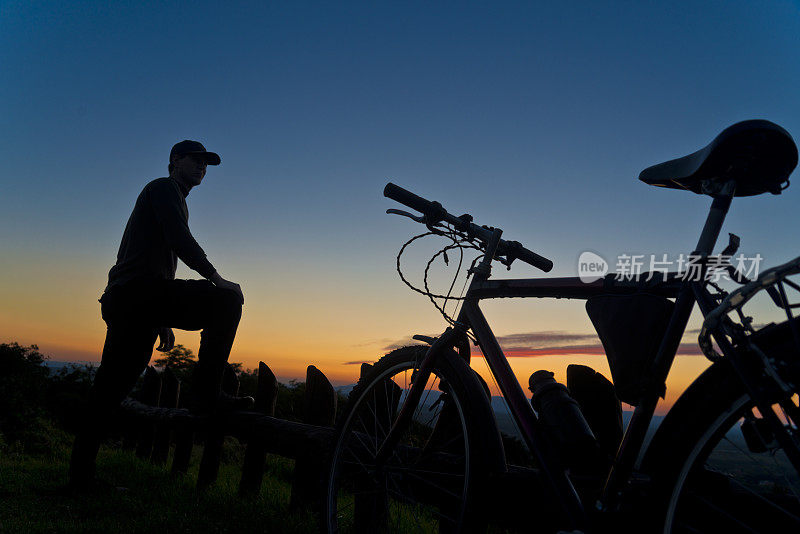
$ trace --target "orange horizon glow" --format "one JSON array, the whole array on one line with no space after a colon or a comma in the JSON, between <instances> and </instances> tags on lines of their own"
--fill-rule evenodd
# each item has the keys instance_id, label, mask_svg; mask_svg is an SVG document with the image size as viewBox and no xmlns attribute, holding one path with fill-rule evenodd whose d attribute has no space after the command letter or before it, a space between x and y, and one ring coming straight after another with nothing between
<instances>
[{"instance_id":1,"label":"orange horizon glow","mask_svg":"<svg viewBox=\"0 0 800 534\"><path fill-rule=\"evenodd\" d=\"M245 309L229 361L242 363L245 369L256 369L263 360L282 382L305 379L307 365L315 365L336 386L352 384L357 380L361 362L374 362L394 347L412 342L407 332L420 332L419 324L434 325L422 332L435 336L441 325L438 314L398 286L388 290L377 287L354 294L334 281L322 286L308 289L294 282L283 285L252 283L247 287ZM72 281L69 285L48 274L45 260L33 262L29 269L13 269L0 284L0 293L5 305L0 311L0 342L17 342L23 345L37 344L41 352L56 361L99 362L106 330L97 300L105 281L105 270L83 258L74 265L60 264ZM484 310L499 337L510 332L527 332L534 323L539 333L558 333L576 340L521 347L512 333L510 342L501 341L512 368L526 393L528 376L537 369L550 369L563 383L568 362L589 365L611 379L603 350L580 303L561 301L555 302L486 302ZM661 414L708 364L693 343L682 344L667 384L667 397L657 408ZM198 354L200 332L189 332L175 329L176 341ZM474 349L472 366L498 394L479 350ZM178 276L192 277L182 266ZM244 278L262 280L254 272ZM25 288L37 287L36 293Z\"/></svg>"},{"instance_id":2,"label":"orange horizon glow","mask_svg":"<svg viewBox=\"0 0 800 534\"><path fill-rule=\"evenodd\" d=\"M374 363L386 352L367 343L361 347L330 348L323 359L316 350L304 351L302 346L292 347L277 347L267 352L237 339L230 361L242 363L244 369L257 369L260 360L267 364L280 381L305 380L307 366L313 365L323 372L335 386L351 385L357 381L361 362ZM554 372L556 380L566 384L566 369L569 364L588 365L611 380L611 373L601 345L587 345L580 346L548 347L538 349L509 348L504 351L511 367L526 395L530 396L527 386L528 377L537 370L546 369ZM666 398L659 403L656 413L662 415L668 411L680 395L710 364L695 347L685 343L680 348L667 381ZM39 340L26 336L1 339L2 343L17 342L23 345L36 344L41 352L55 361L68 361L99 364L104 331L97 331L94 347L83 344L59 344L47 339ZM470 366L487 382L493 395L500 396L499 391L486 362L479 350L474 350ZM199 333L180 331L178 341L196 354L199 343ZM160 353L154 350L151 361L159 357ZM627 410L633 407L624 405Z\"/></svg>"}]
</instances>

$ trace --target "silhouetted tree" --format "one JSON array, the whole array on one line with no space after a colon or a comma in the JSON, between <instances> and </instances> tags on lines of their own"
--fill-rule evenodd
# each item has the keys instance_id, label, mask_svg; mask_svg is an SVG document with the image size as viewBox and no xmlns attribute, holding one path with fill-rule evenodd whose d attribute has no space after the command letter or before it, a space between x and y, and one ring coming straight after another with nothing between
<instances>
[{"instance_id":1,"label":"silhouetted tree","mask_svg":"<svg viewBox=\"0 0 800 534\"><path fill-rule=\"evenodd\" d=\"M256 396L258 381L258 369L249 369L241 370L241 367L238 371L238 375L240 382L239 395Z\"/></svg>"},{"instance_id":2,"label":"silhouetted tree","mask_svg":"<svg viewBox=\"0 0 800 534\"><path fill-rule=\"evenodd\" d=\"M177 344L169 351L164 353L163 357L154 360L153 364L158 367L169 368L174 371L192 369L197 362L196 357L191 350L185 347L181 344Z\"/></svg>"},{"instance_id":3,"label":"silhouetted tree","mask_svg":"<svg viewBox=\"0 0 800 534\"><path fill-rule=\"evenodd\" d=\"M40 420L44 413L44 403L49 369L43 364L47 357L38 352L38 345L24 347L15 342L0 344L0 405L0 432L6 441L11 443L25 439L25 434L40 425Z\"/></svg>"},{"instance_id":4,"label":"silhouetted tree","mask_svg":"<svg viewBox=\"0 0 800 534\"><path fill-rule=\"evenodd\" d=\"M174 348L167 352L160 358L154 360L153 365L157 367L166 368L168 367L174 371L179 370L192 369L197 363L197 358L194 354L191 349L187 348L181 344L176 344ZM242 367L242 363L228 362L237 374L243 372Z\"/></svg>"},{"instance_id":5,"label":"silhouetted tree","mask_svg":"<svg viewBox=\"0 0 800 534\"><path fill-rule=\"evenodd\" d=\"M86 400L97 368L90 364L84 365L70 364L55 372L51 370L48 382L46 406L49 415L68 431L75 431L83 405Z\"/></svg>"},{"instance_id":6,"label":"silhouetted tree","mask_svg":"<svg viewBox=\"0 0 800 534\"><path fill-rule=\"evenodd\" d=\"M170 351L166 352L160 357L152 361L153 365L162 369L169 368L173 371L180 382L181 386L179 405L185 407L190 397L191 385L193 371L197 363L197 357L192 350L180 344L176 344ZM238 374L242 375L242 364L238 363L228 362Z\"/></svg>"}]
</instances>

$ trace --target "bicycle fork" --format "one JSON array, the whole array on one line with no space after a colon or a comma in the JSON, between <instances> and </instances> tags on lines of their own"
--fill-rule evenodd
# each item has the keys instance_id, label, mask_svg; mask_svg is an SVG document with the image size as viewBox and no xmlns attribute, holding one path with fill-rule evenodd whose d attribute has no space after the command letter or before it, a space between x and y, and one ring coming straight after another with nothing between
<instances>
[{"instance_id":1,"label":"bicycle fork","mask_svg":"<svg viewBox=\"0 0 800 534\"><path fill-rule=\"evenodd\" d=\"M415 410L420 400L426 384L430 376L433 363L441 350L450 348L455 346L457 341L466 334L466 326L460 321L463 310L457 323L458 331L450 327L431 345L419 367L412 378L412 386L399 414L391 428L386 438L376 454L376 465L381 466L391 454L391 452L398 443L402 434L411 422ZM473 285L476 280L488 278L491 272L491 262L496 252L502 233L501 229L494 229L487 245L483 259L474 270Z\"/></svg>"},{"instance_id":2,"label":"bicycle fork","mask_svg":"<svg viewBox=\"0 0 800 534\"><path fill-rule=\"evenodd\" d=\"M419 403L430 375L433 364L441 350L453 347L460 333L449 326L442 335L433 342L419 366L415 371L412 377L412 385L400 411L384 441L377 452L375 460L377 466L382 465L392 453L393 448L398 444L402 434L409 426L415 410Z\"/></svg>"}]
</instances>

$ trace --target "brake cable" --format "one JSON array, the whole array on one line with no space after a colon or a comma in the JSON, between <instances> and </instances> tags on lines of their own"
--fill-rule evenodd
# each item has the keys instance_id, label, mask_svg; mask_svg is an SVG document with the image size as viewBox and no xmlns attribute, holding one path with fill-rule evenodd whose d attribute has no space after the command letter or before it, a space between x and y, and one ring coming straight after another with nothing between
<instances>
[{"instance_id":1,"label":"brake cable","mask_svg":"<svg viewBox=\"0 0 800 534\"><path fill-rule=\"evenodd\" d=\"M448 300L461 301L466 298L462 296L455 297L451 294L462 268L464 249L483 250L468 237L464 237L454 229L445 227L449 232L444 232L428 226L430 231L413 237L403 244L396 258L396 269L402 281L412 290L428 297L434 306L442 315L448 323L452 325L456 322L445 310ZM453 241L433 255L426 265L423 278L424 290L418 288L409 282L403 274L401 266L401 258L407 247L417 240L434 235L445 237ZM454 278L446 295L436 294L429 290L428 279L430 268L437 258L441 255L447 258L447 250L459 249L459 263ZM444 304L440 307L435 299L444 299ZM472 261L470 271L480 257ZM445 263L450 264L446 258Z\"/></svg>"}]
</instances>

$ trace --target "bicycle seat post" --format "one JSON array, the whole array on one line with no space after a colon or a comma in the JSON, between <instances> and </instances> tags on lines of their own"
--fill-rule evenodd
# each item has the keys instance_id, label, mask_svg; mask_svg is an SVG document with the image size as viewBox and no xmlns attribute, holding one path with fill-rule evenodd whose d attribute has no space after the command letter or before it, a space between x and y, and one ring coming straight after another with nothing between
<instances>
[{"instance_id":1,"label":"bicycle seat post","mask_svg":"<svg viewBox=\"0 0 800 534\"><path fill-rule=\"evenodd\" d=\"M607 479L599 505L599 509L615 509L622 494L622 489L632 473L635 462L643 443L661 393L665 387L664 381L670 370L682 336L696 300L691 284L684 284L675 302L675 308L660 346L652 365L650 385L640 404L635 409L620 446L617 458ZM706 256L712 253L733 198L735 194L736 182L731 180L716 186L714 191L708 191L714 199L693 255ZM713 184L703 184L703 188L710 188Z\"/></svg>"},{"instance_id":2,"label":"bicycle seat post","mask_svg":"<svg viewBox=\"0 0 800 534\"><path fill-rule=\"evenodd\" d=\"M730 180L720 187L717 193L713 195L714 199L700 237L697 244L695 254L702 255L708 255L712 253L733 198L735 194L736 184L735 180Z\"/></svg>"}]
</instances>

